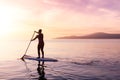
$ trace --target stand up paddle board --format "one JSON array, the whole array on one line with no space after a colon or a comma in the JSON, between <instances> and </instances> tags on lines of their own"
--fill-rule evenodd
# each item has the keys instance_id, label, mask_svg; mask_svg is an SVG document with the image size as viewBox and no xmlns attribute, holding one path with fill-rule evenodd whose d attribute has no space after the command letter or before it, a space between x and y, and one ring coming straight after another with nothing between
<instances>
[{"instance_id":1,"label":"stand up paddle board","mask_svg":"<svg viewBox=\"0 0 120 80\"><path fill-rule=\"evenodd\" d=\"M25 54L24 59L32 60L39 61L52 62L57 62L58 60L57 59L49 58L39 58L27 55L26 56Z\"/></svg>"}]
</instances>

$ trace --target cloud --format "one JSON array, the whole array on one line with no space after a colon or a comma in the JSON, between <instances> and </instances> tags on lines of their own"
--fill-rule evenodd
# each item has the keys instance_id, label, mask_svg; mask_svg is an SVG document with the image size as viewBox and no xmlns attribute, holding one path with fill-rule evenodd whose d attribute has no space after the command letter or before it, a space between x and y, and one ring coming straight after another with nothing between
<instances>
[{"instance_id":1,"label":"cloud","mask_svg":"<svg viewBox=\"0 0 120 80\"><path fill-rule=\"evenodd\" d=\"M85 26L85 25L88 26L88 25L91 26L95 26L99 25L100 27L100 25L105 27L110 26L118 25L120 21L120 4L119 0L46 0L45 4L46 4L50 5L50 9L49 10L51 9L52 12L52 9L56 9L58 12L58 9L60 13L56 15L60 17L57 17L55 15L56 19L56 20L60 21L58 22L56 23L68 25L72 24L76 24L76 26L82 25Z\"/></svg>"},{"instance_id":2,"label":"cloud","mask_svg":"<svg viewBox=\"0 0 120 80\"><path fill-rule=\"evenodd\" d=\"M60 27L65 28L63 27L72 28L76 28L82 30L90 29L94 29L99 30L98 28L103 28L100 30L107 28L108 30L108 28L112 29L112 27L116 28L116 30L119 24L120 26L120 1L118 0L13 0L7 1L9 0L3 0L7 2L7 4L12 5L15 7L18 7L23 9L27 15L25 20L26 22L26 24L40 24L43 22L45 25L50 26Z\"/></svg>"},{"instance_id":3,"label":"cloud","mask_svg":"<svg viewBox=\"0 0 120 80\"><path fill-rule=\"evenodd\" d=\"M68 9L74 11L88 13L99 13L99 9L102 9L100 8L104 9L120 13L120 1L118 0L43 0L46 4L59 8L64 9Z\"/></svg>"}]
</instances>

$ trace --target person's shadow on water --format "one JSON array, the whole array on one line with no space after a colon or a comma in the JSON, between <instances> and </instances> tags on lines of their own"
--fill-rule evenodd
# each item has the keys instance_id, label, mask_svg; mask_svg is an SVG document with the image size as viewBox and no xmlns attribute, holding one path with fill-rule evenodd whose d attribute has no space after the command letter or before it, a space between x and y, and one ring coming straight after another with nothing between
<instances>
[{"instance_id":1,"label":"person's shadow on water","mask_svg":"<svg viewBox=\"0 0 120 80\"><path fill-rule=\"evenodd\" d=\"M45 68L44 63L44 61L38 61L38 64L37 71L39 75L39 76L38 80L47 80L45 77L44 66Z\"/></svg>"}]
</instances>

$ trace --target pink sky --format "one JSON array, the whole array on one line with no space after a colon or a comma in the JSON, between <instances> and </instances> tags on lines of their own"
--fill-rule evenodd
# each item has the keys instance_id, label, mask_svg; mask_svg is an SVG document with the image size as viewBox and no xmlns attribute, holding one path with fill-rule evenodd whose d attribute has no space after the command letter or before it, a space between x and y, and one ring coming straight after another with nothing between
<instances>
[{"instance_id":1,"label":"pink sky","mask_svg":"<svg viewBox=\"0 0 120 80\"><path fill-rule=\"evenodd\" d=\"M28 36L29 37L30 37L33 31L42 28L45 35L45 38L52 38L60 36L69 35L82 35L97 32L105 32L120 33L120 26L119 28L120 22L120 1L118 0L0 0L0 8L1 14L0 12L0 17L2 17L0 20L0 28L3 30L0 30L0 36L4 36L3 32L4 33L6 33L7 37L11 35L10 34L15 37L19 36L21 39L24 35L24 38ZM5 30L8 29L10 30Z\"/></svg>"}]
</instances>

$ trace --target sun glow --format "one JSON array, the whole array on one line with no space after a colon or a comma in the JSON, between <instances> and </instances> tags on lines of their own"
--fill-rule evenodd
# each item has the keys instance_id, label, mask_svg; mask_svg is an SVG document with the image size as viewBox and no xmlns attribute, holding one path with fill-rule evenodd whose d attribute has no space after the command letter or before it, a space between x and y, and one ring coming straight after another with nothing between
<instances>
[{"instance_id":1,"label":"sun glow","mask_svg":"<svg viewBox=\"0 0 120 80\"><path fill-rule=\"evenodd\" d=\"M8 11L5 10L3 11L2 12L0 8L1 13L0 14L0 34L4 34L9 32L10 31L12 30L10 29L12 25L12 18L10 14L9 15Z\"/></svg>"},{"instance_id":2,"label":"sun glow","mask_svg":"<svg viewBox=\"0 0 120 80\"><path fill-rule=\"evenodd\" d=\"M20 18L22 15L20 17L20 13L19 9L9 6L2 5L4 6L0 5L0 35L3 35L1 36L6 35L7 35L15 30L15 26L18 22Z\"/></svg>"}]
</instances>

